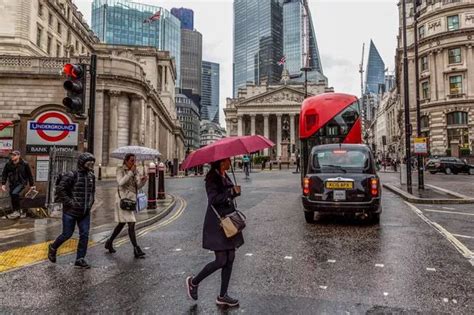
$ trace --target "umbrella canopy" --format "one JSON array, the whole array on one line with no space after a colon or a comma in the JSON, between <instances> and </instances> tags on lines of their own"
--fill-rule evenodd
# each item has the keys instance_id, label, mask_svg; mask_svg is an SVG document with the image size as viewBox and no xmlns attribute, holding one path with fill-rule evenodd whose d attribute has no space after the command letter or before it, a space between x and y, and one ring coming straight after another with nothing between
<instances>
[{"instance_id":1,"label":"umbrella canopy","mask_svg":"<svg viewBox=\"0 0 474 315\"><path fill-rule=\"evenodd\" d=\"M157 150L146 147L136 146L126 146L118 148L111 153L111 157L118 159L122 159L123 160L127 154L134 154L136 157L137 161L140 161L153 160L158 157L162 154Z\"/></svg>"},{"instance_id":2,"label":"umbrella canopy","mask_svg":"<svg viewBox=\"0 0 474 315\"><path fill-rule=\"evenodd\" d=\"M193 152L186 158L181 167L184 170L200 165L228 158L239 155L248 154L272 147L275 145L271 140L259 135L254 135L252 136L245 136L224 138Z\"/></svg>"}]
</instances>

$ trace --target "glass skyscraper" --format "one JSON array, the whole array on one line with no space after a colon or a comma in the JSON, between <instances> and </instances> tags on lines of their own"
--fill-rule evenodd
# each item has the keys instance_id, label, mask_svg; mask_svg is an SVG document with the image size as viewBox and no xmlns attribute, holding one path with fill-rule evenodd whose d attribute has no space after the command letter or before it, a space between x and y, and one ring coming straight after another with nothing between
<instances>
[{"instance_id":1,"label":"glass skyscraper","mask_svg":"<svg viewBox=\"0 0 474 315\"><path fill-rule=\"evenodd\" d=\"M233 87L234 97L237 93L239 87L244 87L248 81L257 84L264 80L268 80L269 83L279 82L281 78L282 68L278 65L278 61L283 57L283 13L282 0L234 0L234 40L233 63Z\"/></svg>"},{"instance_id":2,"label":"glass skyscraper","mask_svg":"<svg viewBox=\"0 0 474 315\"><path fill-rule=\"evenodd\" d=\"M219 99L220 95L219 88L220 88L219 84L220 82L219 65L220 64L206 61L202 61L202 81L201 104L201 120L207 120L219 124Z\"/></svg>"},{"instance_id":3,"label":"glass skyscraper","mask_svg":"<svg viewBox=\"0 0 474 315\"><path fill-rule=\"evenodd\" d=\"M181 22L168 11L160 7L140 3L127 0L94 0L92 4L92 29L102 42L109 44L121 45L144 46L152 46L164 51L169 51L171 56L175 58L178 78L176 83L179 87L180 77L181 28ZM160 12L160 18L148 23L144 22L158 12Z\"/></svg>"},{"instance_id":4,"label":"glass skyscraper","mask_svg":"<svg viewBox=\"0 0 474 315\"><path fill-rule=\"evenodd\" d=\"M193 10L185 8L171 8L171 13L181 21L181 28L184 29L190 30L194 30L194 14Z\"/></svg>"},{"instance_id":5,"label":"glass skyscraper","mask_svg":"<svg viewBox=\"0 0 474 315\"><path fill-rule=\"evenodd\" d=\"M377 49L372 40L371 39L368 58L366 72L366 81L365 94L378 94L385 84L385 65Z\"/></svg>"},{"instance_id":6,"label":"glass skyscraper","mask_svg":"<svg viewBox=\"0 0 474 315\"><path fill-rule=\"evenodd\" d=\"M323 72L316 37L310 11L308 6L305 0L306 8L300 0L285 0L283 4L283 26L284 34L283 38L284 48L284 55L286 58L286 63L285 67L288 69L290 76L298 75L302 74L300 70L305 64L304 39L303 35L305 30L304 19L305 10L307 9L309 26L309 67L323 75Z\"/></svg>"}]
</instances>

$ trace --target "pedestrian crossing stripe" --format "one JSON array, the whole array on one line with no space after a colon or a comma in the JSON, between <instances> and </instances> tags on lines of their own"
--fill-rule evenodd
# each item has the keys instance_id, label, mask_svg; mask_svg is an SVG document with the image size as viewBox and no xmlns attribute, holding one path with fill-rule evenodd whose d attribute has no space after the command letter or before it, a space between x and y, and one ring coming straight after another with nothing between
<instances>
[{"instance_id":1,"label":"pedestrian crossing stripe","mask_svg":"<svg viewBox=\"0 0 474 315\"><path fill-rule=\"evenodd\" d=\"M51 242L47 241L49 242L45 242L27 246L17 248L0 253L0 273L29 265L46 260L48 251L48 246ZM71 253L76 251L78 243L78 239L69 239L57 251L58 255L63 255ZM95 243L90 240L89 245L93 245Z\"/></svg>"}]
</instances>

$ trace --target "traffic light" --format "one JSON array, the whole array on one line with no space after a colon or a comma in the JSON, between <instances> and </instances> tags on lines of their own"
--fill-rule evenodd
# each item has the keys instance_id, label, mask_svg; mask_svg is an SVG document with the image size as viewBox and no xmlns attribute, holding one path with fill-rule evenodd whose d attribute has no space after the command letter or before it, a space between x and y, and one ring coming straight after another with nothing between
<instances>
[{"instance_id":1,"label":"traffic light","mask_svg":"<svg viewBox=\"0 0 474 315\"><path fill-rule=\"evenodd\" d=\"M83 114L85 110L85 97L86 83L85 66L81 64L66 64L63 69L63 73L66 74L67 78L63 85L65 90L67 91L67 96L63 100L63 105L67 108L70 113L78 115Z\"/></svg>"}]
</instances>

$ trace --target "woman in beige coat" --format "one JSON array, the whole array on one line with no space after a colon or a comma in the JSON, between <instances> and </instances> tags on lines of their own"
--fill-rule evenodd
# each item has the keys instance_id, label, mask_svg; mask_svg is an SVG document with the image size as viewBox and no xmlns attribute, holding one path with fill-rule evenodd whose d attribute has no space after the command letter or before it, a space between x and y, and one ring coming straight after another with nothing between
<instances>
[{"instance_id":1,"label":"woman in beige coat","mask_svg":"<svg viewBox=\"0 0 474 315\"><path fill-rule=\"evenodd\" d=\"M132 154L127 154L124 159L122 166L117 168L117 176L118 190L116 194L115 205L115 220L118 224L110 237L105 244L105 248L111 253L115 253L116 251L113 247L113 242L122 230L126 223L128 226L128 232L130 240L134 248L134 252L135 258L144 258L145 254L138 245L136 240L135 227L136 220L134 211L121 210L120 205L120 199L126 199L137 200L137 191L143 187L147 180L147 176L139 176L136 165L136 157Z\"/></svg>"}]
</instances>

